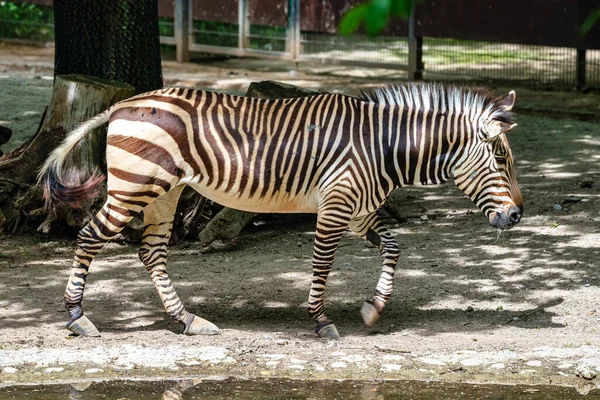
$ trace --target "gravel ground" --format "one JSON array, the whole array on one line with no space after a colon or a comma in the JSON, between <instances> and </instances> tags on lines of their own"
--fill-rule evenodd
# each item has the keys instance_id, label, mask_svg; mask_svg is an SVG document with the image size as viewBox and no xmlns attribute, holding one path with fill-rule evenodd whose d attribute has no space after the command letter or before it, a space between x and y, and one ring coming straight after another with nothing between
<instances>
[{"instance_id":1,"label":"gravel ground","mask_svg":"<svg viewBox=\"0 0 600 400\"><path fill-rule=\"evenodd\" d=\"M404 202L407 222L388 221L402 248L394 296L377 326L369 331L362 326L358 309L374 290L380 264L376 249L350 234L343 239L328 286L326 305L343 338L339 341L314 339L313 326L305 310L311 274L310 261L314 223L288 217L268 218L245 231L232 249L205 254L191 241L170 250L170 274L187 308L220 326L223 334L212 337L185 337L168 318L138 257L135 244L110 243L93 265L84 304L87 314L103 334L100 338L74 338L63 328L67 317L61 303L74 247L74 239L36 236L0 236L0 385L86 379L207 376L386 379L415 379L448 381L550 384L574 386L583 393L597 387L600 370L600 277L598 273L600 262L600 105L598 94L583 95L567 92L540 92L516 87L519 128L509 135L525 200L525 217L518 227L497 237L479 211L450 183L437 188L409 189L394 194ZM164 63L165 83L243 92L252 80L276 79L303 86L356 93L361 87L400 77L396 72L339 67L299 66L244 59L180 65L168 61ZM51 93L52 49L25 49L0 45L0 124L14 129L14 140L8 147L18 145L34 132ZM500 94L511 88L498 88Z\"/></svg>"}]
</instances>

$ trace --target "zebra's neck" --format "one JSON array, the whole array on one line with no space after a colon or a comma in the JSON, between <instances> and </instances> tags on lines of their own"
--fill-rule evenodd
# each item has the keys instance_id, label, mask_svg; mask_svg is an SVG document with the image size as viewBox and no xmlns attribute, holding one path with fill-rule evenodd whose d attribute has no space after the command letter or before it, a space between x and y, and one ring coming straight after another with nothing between
<instances>
[{"instance_id":1,"label":"zebra's neck","mask_svg":"<svg viewBox=\"0 0 600 400\"><path fill-rule=\"evenodd\" d=\"M440 112L437 108L431 109L419 109L414 107L402 105L389 105L368 103L367 107L374 109L366 114L373 119L371 126L381 128L381 141L384 145L385 162L386 170L396 187L415 185L436 185L445 182L452 174L453 167L464 152L464 147L471 141L467 140L473 132L473 123L468 116L463 113Z\"/></svg>"}]
</instances>

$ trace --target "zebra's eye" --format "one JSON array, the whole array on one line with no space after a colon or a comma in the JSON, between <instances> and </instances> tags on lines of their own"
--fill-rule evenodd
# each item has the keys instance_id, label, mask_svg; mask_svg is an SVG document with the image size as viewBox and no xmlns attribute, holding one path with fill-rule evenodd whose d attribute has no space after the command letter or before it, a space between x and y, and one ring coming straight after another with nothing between
<instances>
[{"instance_id":1,"label":"zebra's eye","mask_svg":"<svg viewBox=\"0 0 600 400\"><path fill-rule=\"evenodd\" d=\"M494 156L497 163L500 164L504 164L506 159L506 157L497 155L495 156Z\"/></svg>"}]
</instances>

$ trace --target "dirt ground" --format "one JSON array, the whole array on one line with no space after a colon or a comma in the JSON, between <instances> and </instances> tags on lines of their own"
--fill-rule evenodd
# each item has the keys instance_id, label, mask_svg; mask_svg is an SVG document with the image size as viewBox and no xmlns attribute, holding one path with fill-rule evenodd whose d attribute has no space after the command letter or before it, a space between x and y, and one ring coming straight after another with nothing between
<instances>
[{"instance_id":1,"label":"dirt ground","mask_svg":"<svg viewBox=\"0 0 600 400\"><path fill-rule=\"evenodd\" d=\"M180 334L181 328L168 319L153 286L138 257L135 244L110 243L92 265L84 302L86 314L102 332L102 338L73 338L64 327L68 315L61 305L74 247L74 239L37 236L0 236L0 384L128 377L176 377L207 376L388 379L416 379L445 381L556 384L574 386L583 393L600 386L600 336L600 97L595 93L545 92L516 87L519 128L509 136L525 201L525 215L518 227L497 237L480 212L451 182L439 188L407 188L395 194L403 200L406 223L387 220L402 249L397 275L395 292L379 323L371 330L363 328L358 309L373 294L381 263L376 249L348 233L339 249L325 295L328 312L343 338L334 342L315 338L306 305L311 276L310 263L314 226L310 220L288 217L264 218L246 230L232 249L203 254L192 240L171 249L168 267L179 294L189 310L219 325L223 334L210 337L187 337ZM251 81L274 79L298 85L355 94L361 87L402 78L401 72L315 65L289 65L281 62L235 59L180 65L170 61L163 63L166 84L243 92ZM14 129L15 140L5 151L33 134L51 94L52 49L20 48L4 45L0 49L0 124Z\"/></svg>"}]
</instances>

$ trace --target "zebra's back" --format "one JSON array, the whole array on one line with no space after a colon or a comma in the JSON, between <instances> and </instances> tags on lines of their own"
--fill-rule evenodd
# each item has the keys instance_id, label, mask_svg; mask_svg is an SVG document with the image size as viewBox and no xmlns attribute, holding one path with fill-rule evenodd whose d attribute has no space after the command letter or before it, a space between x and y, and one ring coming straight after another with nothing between
<instances>
[{"instance_id":1,"label":"zebra's back","mask_svg":"<svg viewBox=\"0 0 600 400\"><path fill-rule=\"evenodd\" d=\"M362 162L356 158L370 159L363 153L369 149L357 149L354 142L360 122L361 102L351 97L329 94L293 99L272 100L256 99L202 91L165 89L134 98L120 103L112 110L107 141L107 162L109 169L109 188L119 180L135 182L145 187L137 190L157 190L158 195L179 184L188 184L204 196L223 205L248 211L273 212L316 212L319 201L324 192L343 181L348 185L356 185L353 172ZM137 171L137 176L128 178L119 170Z\"/></svg>"}]
</instances>

